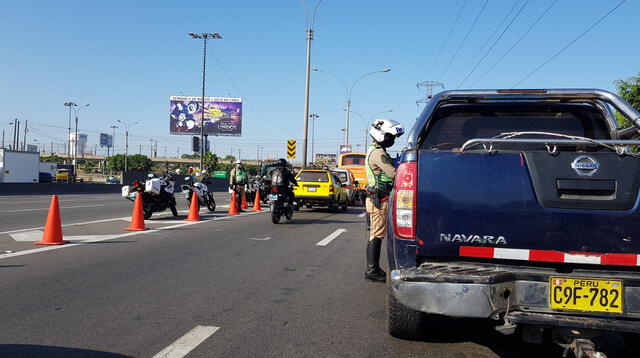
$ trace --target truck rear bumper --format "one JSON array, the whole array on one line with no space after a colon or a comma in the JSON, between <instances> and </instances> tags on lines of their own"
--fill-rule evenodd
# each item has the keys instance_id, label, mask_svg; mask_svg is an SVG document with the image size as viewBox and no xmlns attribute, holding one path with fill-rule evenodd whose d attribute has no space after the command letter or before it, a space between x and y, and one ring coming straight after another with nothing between
<instances>
[{"instance_id":1,"label":"truck rear bumper","mask_svg":"<svg viewBox=\"0 0 640 358\"><path fill-rule=\"evenodd\" d=\"M573 272L569 274L560 274L551 269L522 267L518 268L476 263L457 263L434 263L424 264L417 268L393 270L390 275L390 288L392 293L400 303L414 310L453 317L488 318L497 319L506 312L509 304L509 316L515 323L528 324L553 325L567 327L579 327L600 322L597 329L640 333L640 283L636 273L616 273L597 271ZM624 314L613 314L556 310L549 308L548 279L552 276L610 278L624 281Z\"/></svg>"}]
</instances>

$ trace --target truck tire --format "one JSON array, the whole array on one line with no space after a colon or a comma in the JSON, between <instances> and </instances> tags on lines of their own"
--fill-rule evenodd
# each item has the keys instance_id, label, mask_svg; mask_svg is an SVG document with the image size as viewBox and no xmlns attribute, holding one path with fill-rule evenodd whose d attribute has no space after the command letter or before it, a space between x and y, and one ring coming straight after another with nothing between
<instances>
[{"instance_id":1,"label":"truck tire","mask_svg":"<svg viewBox=\"0 0 640 358\"><path fill-rule=\"evenodd\" d=\"M422 329L424 326L425 313L410 309L398 302L391 292L389 290L388 295L388 333L394 337L402 339L415 339L420 337Z\"/></svg>"}]
</instances>

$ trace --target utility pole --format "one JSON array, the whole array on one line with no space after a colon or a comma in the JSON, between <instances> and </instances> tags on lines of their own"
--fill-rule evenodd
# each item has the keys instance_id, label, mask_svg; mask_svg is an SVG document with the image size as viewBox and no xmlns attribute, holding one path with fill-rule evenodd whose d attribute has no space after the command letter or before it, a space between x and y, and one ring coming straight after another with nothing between
<instances>
[{"instance_id":1,"label":"utility pole","mask_svg":"<svg viewBox=\"0 0 640 358\"><path fill-rule=\"evenodd\" d=\"M109 127L113 130L113 132L111 140L111 146L113 149L113 155L115 155L115 129L118 128L117 126L113 125ZM109 155L109 147L107 147L108 153Z\"/></svg>"},{"instance_id":2,"label":"utility pole","mask_svg":"<svg viewBox=\"0 0 640 358\"><path fill-rule=\"evenodd\" d=\"M314 147L315 139L314 141L315 133L315 119L320 117L316 114L311 114L310 116L312 119L312 143L311 158L311 162L315 162L314 155Z\"/></svg>"},{"instance_id":3,"label":"utility pole","mask_svg":"<svg viewBox=\"0 0 640 358\"><path fill-rule=\"evenodd\" d=\"M155 140L154 153L154 157L157 158L157 148L158 150L157 145L157 140Z\"/></svg>"},{"instance_id":4,"label":"utility pole","mask_svg":"<svg viewBox=\"0 0 640 358\"><path fill-rule=\"evenodd\" d=\"M67 142L68 143L67 148L67 158L70 159L71 157L71 125L72 111L72 107L74 107L78 105L73 102L69 101L70 102L65 102L64 105L65 106L69 107L68 129L68 133Z\"/></svg>"},{"instance_id":5,"label":"utility pole","mask_svg":"<svg viewBox=\"0 0 640 358\"><path fill-rule=\"evenodd\" d=\"M138 124L138 122L126 123L120 120L116 120L121 123L125 126L125 152L124 167L123 176L124 178L124 173L127 172L128 168L128 162L127 164L128 156L128 140L129 126L131 125Z\"/></svg>"},{"instance_id":6,"label":"utility pole","mask_svg":"<svg viewBox=\"0 0 640 358\"><path fill-rule=\"evenodd\" d=\"M425 97L420 99L416 100L416 104L418 105L427 103L432 97L433 93L433 89L436 87L441 87L443 91L445 86L441 83L436 81L425 81L417 83L416 87L419 89L420 87L424 87L426 88L426 92Z\"/></svg>"},{"instance_id":7,"label":"utility pole","mask_svg":"<svg viewBox=\"0 0 640 358\"><path fill-rule=\"evenodd\" d=\"M304 2L302 2L305 12L307 28L306 32L307 46L306 64L305 87L304 120L303 149L303 154L302 168L306 168L307 165L308 129L310 85L311 51L311 41L313 40L313 36L315 24L315 17L319 6L322 0L318 0L311 17L311 26L309 26L309 13Z\"/></svg>"},{"instance_id":8,"label":"utility pole","mask_svg":"<svg viewBox=\"0 0 640 358\"><path fill-rule=\"evenodd\" d=\"M24 132L23 141L23 145L22 150L25 151L26 151L27 147L27 141L26 143L27 138L28 128L28 120L25 120Z\"/></svg>"},{"instance_id":9,"label":"utility pole","mask_svg":"<svg viewBox=\"0 0 640 358\"><path fill-rule=\"evenodd\" d=\"M15 120L17 121L17 129L14 125L14 150L20 151L19 144L19 138L20 126L20 122L19 120Z\"/></svg>"},{"instance_id":10,"label":"utility pole","mask_svg":"<svg viewBox=\"0 0 640 358\"><path fill-rule=\"evenodd\" d=\"M209 38L214 39L220 39L223 37L218 33L201 33L197 34L193 33L189 33L188 35L195 39L203 39L203 61L202 84L202 92L201 115L200 145L200 169L203 170L203 158L205 153L204 148L204 138L205 116L205 89L206 67L206 59L207 41Z\"/></svg>"},{"instance_id":11,"label":"utility pole","mask_svg":"<svg viewBox=\"0 0 640 358\"><path fill-rule=\"evenodd\" d=\"M154 147L153 146L153 141L154 143L153 139L150 139L150 158L153 158L153 151Z\"/></svg>"}]
</instances>

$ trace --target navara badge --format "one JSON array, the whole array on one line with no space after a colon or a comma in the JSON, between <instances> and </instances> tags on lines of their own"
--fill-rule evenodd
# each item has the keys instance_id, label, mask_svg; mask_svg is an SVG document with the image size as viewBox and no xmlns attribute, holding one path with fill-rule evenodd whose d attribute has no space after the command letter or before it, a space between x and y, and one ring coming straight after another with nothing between
<instances>
[{"instance_id":1,"label":"navara badge","mask_svg":"<svg viewBox=\"0 0 640 358\"><path fill-rule=\"evenodd\" d=\"M596 173L600 166L599 162L592 157L586 155L582 155L575 158L571 164L571 166L578 175L585 176L591 176Z\"/></svg>"}]
</instances>

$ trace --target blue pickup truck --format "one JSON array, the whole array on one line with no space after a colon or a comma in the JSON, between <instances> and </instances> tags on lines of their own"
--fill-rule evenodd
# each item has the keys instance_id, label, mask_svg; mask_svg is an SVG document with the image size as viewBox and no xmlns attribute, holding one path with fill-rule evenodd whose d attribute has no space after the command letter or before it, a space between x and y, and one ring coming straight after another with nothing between
<instances>
[{"instance_id":1,"label":"blue pickup truck","mask_svg":"<svg viewBox=\"0 0 640 358\"><path fill-rule=\"evenodd\" d=\"M398 169L390 209L387 242L390 271L388 309L388 332L398 338L412 338L429 333L420 330L431 315L493 319L497 321L496 329L503 334L521 334L525 341L541 343L544 336L574 352L577 357L599 354L593 339L607 332L619 332L637 342L640 331L640 205L638 193L640 185L640 153L636 152L639 145L640 113L616 95L603 90L581 89L530 90L473 90L445 91L433 96L411 130ZM616 110L634 126L620 129L615 115Z\"/></svg>"}]
</instances>

